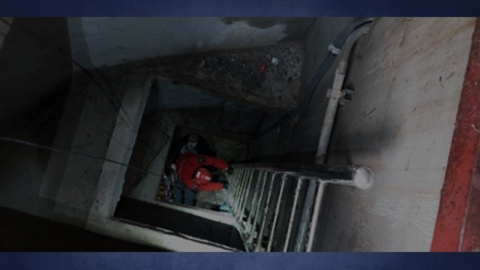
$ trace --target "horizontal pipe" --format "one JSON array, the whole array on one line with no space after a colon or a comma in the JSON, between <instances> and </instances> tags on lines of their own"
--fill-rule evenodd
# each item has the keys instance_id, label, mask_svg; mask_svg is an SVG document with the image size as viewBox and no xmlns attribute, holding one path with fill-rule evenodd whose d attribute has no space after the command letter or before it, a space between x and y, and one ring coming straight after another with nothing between
<instances>
[{"instance_id":1,"label":"horizontal pipe","mask_svg":"<svg viewBox=\"0 0 480 270\"><path fill-rule=\"evenodd\" d=\"M374 176L373 172L370 168L366 167L362 167L358 168L352 172L352 178L351 180L329 179L321 179L322 182L349 186L353 186L360 189L364 190L368 190L369 189L373 186L374 180Z\"/></svg>"},{"instance_id":2,"label":"horizontal pipe","mask_svg":"<svg viewBox=\"0 0 480 270\"><path fill-rule=\"evenodd\" d=\"M364 190L368 189L373 185L374 179L373 171L368 166L350 165L340 165L318 164L310 164L306 165L300 164L254 164L244 164L242 165L234 165L239 168L255 168L268 171L279 172L283 172L295 176L300 176L312 178L316 178L323 182L342 185L353 186Z\"/></svg>"}]
</instances>

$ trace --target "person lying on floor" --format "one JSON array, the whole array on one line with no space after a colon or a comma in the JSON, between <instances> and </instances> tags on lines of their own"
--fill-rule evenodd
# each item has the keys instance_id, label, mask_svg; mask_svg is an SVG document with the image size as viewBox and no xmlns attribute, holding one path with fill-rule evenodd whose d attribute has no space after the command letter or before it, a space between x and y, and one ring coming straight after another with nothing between
<instances>
[{"instance_id":1,"label":"person lying on floor","mask_svg":"<svg viewBox=\"0 0 480 270\"><path fill-rule=\"evenodd\" d=\"M175 194L174 202L192 206L196 206L196 199L197 191L213 191L225 189L228 189L228 182L224 181L219 181L213 177L211 171L205 167L208 166L212 166L219 169L219 170L230 174L233 173L233 169L227 163L220 159L215 157L203 155L198 155L192 152L188 152L181 155L178 159L174 167L179 179L176 185L177 190Z\"/></svg>"}]
</instances>

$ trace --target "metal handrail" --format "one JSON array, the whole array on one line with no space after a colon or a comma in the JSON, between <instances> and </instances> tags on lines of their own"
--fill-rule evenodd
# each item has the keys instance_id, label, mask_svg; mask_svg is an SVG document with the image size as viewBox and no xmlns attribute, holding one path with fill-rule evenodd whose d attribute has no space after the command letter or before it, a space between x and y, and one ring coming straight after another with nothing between
<instances>
[{"instance_id":1,"label":"metal handrail","mask_svg":"<svg viewBox=\"0 0 480 270\"><path fill-rule=\"evenodd\" d=\"M365 166L349 165L334 165L314 164L310 165L288 164L277 165L269 164L234 164L234 173L228 176L228 180L231 184L228 193L228 200L231 207L231 211L237 221L237 228L243 239L246 251L311 251L313 246L313 236L317 226L326 184L328 183L352 186L362 189L368 189L373 184L373 174L370 168Z\"/></svg>"}]
</instances>

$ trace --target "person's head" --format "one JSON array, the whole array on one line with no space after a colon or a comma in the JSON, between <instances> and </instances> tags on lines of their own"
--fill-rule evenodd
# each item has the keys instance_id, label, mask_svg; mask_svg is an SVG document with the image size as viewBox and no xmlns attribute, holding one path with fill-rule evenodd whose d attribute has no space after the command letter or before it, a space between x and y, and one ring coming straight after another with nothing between
<instances>
[{"instance_id":1,"label":"person's head","mask_svg":"<svg viewBox=\"0 0 480 270\"><path fill-rule=\"evenodd\" d=\"M196 147L198 142L198 136L196 134L192 134L189 136L188 145L187 143L188 148L190 148L191 149Z\"/></svg>"},{"instance_id":2,"label":"person's head","mask_svg":"<svg viewBox=\"0 0 480 270\"><path fill-rule=\"evenodd\" d=\"M208 169L204 168L200 168L195 172L194 177L194 181L201 185L208 184L212 179L212 175L210 171Z\"/></svg>"}]
</instances>

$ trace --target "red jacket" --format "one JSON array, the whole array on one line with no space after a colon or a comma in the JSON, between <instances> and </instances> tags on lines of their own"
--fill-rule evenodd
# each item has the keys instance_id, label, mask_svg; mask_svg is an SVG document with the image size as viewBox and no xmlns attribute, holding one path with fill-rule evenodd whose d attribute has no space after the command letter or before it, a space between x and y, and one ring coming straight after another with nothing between
<instances>
[{"instance_id":1,"label":"red jacket","mask_svg":"<svg viewBox=\"0 0 480 270\"><path fill-rule=\"evenodd\" d=\"M200 190L220 190L224 187L222 183L215 182L211 182L207 184L203 185L198 185L193 179L194 174L196 170L204 166L213 166L223 171L228 168L228 164L222 160L218 158L209 156L201 155L196 155L190 152L188 152L180 156L176 163L176 167L177 173L180 178L185 185L190 188Z\"/></svg>"}]
</instances>

